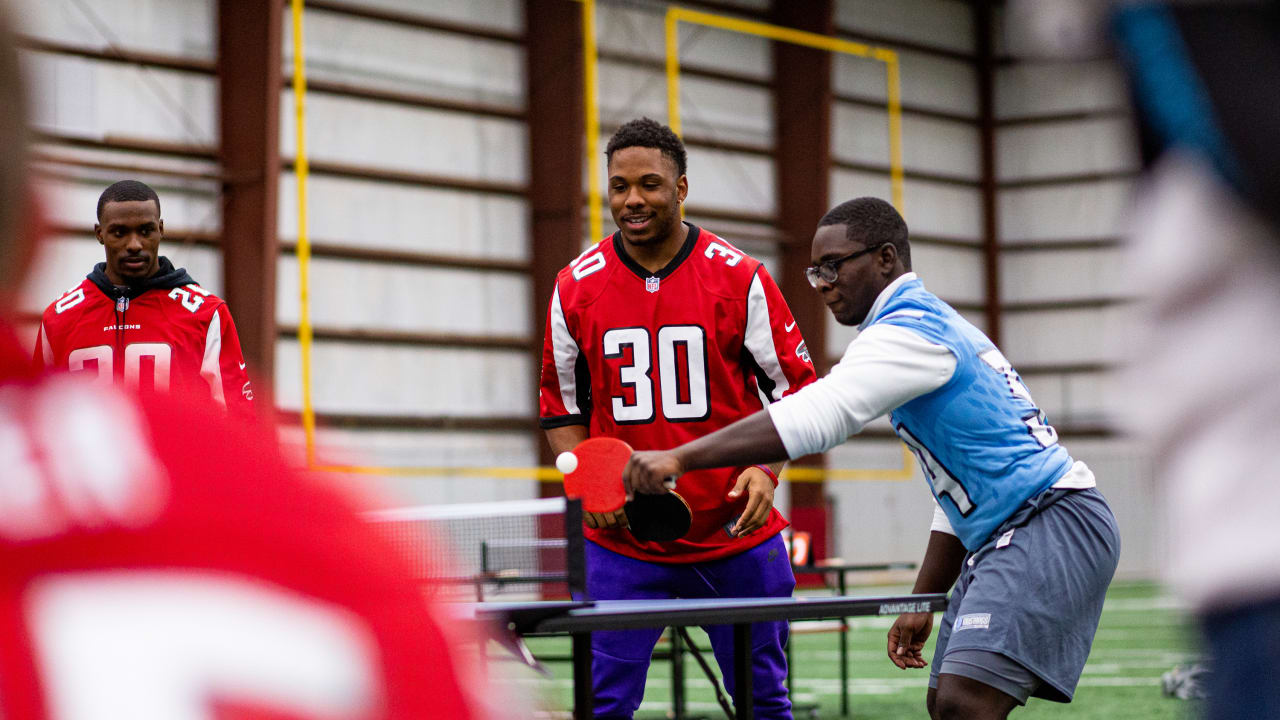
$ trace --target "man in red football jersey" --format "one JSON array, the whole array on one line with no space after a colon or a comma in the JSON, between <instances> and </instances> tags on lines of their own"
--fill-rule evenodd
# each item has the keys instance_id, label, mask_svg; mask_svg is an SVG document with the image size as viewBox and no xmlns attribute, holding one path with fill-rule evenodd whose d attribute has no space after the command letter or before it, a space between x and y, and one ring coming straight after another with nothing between
<instances>
[{"instance_id":1,"label":"man in red football jersey","mask_svg":"<svg viewBox=\"0 0 1280 720\"><path fill-rule=\"evenodd\" d=\"M104 384L119 380L145 393L170 391L207 398L241 416L251 413L253 395L235 328L225 302L199 286L185 269L177 268L158 252L164 228L158 195L148 186L135 180L123 180L108 187L98 199L95 235L107 255L82 282L50 304L43 314L36 342L35 359L37 366L92 373Z\"/></svg>"},{"instance_id":2,"label":"man in red football jersey","mask_svg":"<svg viewBox=\"0 0 1280 720\"><path fill-rule=\"evenodd\" d=\"M781 293L761 263L707 230L682 222L680 207L688 191L685 148L671 129L645 118L623 124L607 145L609 203L619 231L590 247L559 273L547 320L540 394L540 421L554 453L570 450L587 437L618 437L637 449L668 449L762 409L762 395L774 402L816 379L808 351ZM593 599L790 596L795 583L780 532L788 523L772 506L780 464L698 472L681 477L677 489L692 508L692 528L684 538L673 542L639 542L626 529L625 512L586 515L588 590ZM595 713L598 718L630 717L641 702L650 657L661 629L593 633ZM756 717L791 718L786 688L786 623L760 623L753 627L753 685ZM706 627L730 693L732 688L732 634L727 626Z\"/></svg>"},{"instance_id":3,"label":"man in red football jersey","mask_svg":"<svg viewBox=\"0 0 1280 720\"><path fill-rule=\"evenodd\" d=\"M24 170L24 122L17 56L0 8L0 136L7 140L0 148L0 633L0 717L32 720L172 720L405 720L482 717L472 696L493 691L475 682L447 619L413 581L403 557L357 515L351 497L287 469L271 435L255 423L236 423L200 399L175 396L138 399L109 384L93 384L66 373L41 377L18 344L8 321L38 233Z\"/></svg>"}]
</instances>

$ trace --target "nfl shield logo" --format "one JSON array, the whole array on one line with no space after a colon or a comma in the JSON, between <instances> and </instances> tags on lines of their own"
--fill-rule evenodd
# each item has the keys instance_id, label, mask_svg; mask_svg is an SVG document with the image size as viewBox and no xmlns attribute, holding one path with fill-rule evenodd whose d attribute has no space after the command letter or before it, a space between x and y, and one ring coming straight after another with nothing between
<instances>
[{"instance_id":1,"label":"nfl shield logo","mask_svg":"<svg viewBox=\"0 0 1280 720\"><path fill-rule=\"evenodd\" d=\"M659 291L660 279L654 275L650 277L646 278L645 285L646 291L650 293L655 293Z\"/></svg>"}]
</instances>

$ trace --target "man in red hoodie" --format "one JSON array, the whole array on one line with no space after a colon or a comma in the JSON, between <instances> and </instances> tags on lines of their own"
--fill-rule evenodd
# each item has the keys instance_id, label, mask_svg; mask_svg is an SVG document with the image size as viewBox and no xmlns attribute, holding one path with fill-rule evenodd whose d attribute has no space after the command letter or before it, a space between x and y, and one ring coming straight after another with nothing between
<instances>
[{"instance_id":1,"label":"man in red hoodie","mask_svg":"<svg viewBox=\"0 0 1280 720\"><path fill-rule=\"evenodd\" d=\"M123 180L108 187L98 199L95 236L105 249L105 262L98 263L83 281L51 303L43 313L34 356L37 367L50 367L90 374L104 383L121 382L144 393L169 392L209 399L239 416L251 415L253 394L233 320L225 302L198 285L185 269L176 267L158 252L164 229L160 200L152 188L136 180Z\"/></svg>"}]
</instances>

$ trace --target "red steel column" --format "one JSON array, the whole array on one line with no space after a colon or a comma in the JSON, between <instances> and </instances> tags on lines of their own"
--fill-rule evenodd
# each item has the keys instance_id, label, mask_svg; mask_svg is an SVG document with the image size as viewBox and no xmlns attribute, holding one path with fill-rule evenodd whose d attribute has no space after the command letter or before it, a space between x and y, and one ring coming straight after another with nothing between
<instances>
[{"instance_id":1,"label":"red steel column","mask_svg":"<svg viewBox=\"0 0 1280 720\"><path fill-rule=\"evenodd\" d=\"M554 287L556 273L579 253L583 237L582 211L585 199L582 186L584 146L583 45L581 4L566 0L525 0L527 111L529 147L529 178L527 199L530 212L533 332L531 353L535 375L540 372L543 335L547 309ZM553 464L553 458L540 430L536 430L542 466ZM559 481L542 481L540 491L544 497L562 494Z\"/></svg>"},{"instance_id":2,"label":"red steel column","mask_svg":"<svg viewBox=\"0 0 1280 720\"><path fill-rule=\"evenodd\" d=\"M981 154L981 193L983 217L983 249L985 280L985 307L986 333L993 343L1000 346L1002 315L1000 288L1000 259L995 146L994 76L996 67L993 50L991 9L989 2L974 2L973 17L977 58L975 64L977 76Z\"/></svg>"},{"instance_id":3,"label":"red steel column","mask_svg":"<svg viewBox=\"0 0 1280 720\"><path fill-rule=\"evenodd\" d=\"M224 180L222 191L223 227L222 235L224 296L230 306L251 376L262 382L257 386L259 407L272 408L270 385L274 380L275 314L279 156L279 101L282 84L282 3L257 0L218 0L218 68L221 136L220 143Z\"/></svg>"},{"instance_id":4,"label":"red steel column","mask_svg":"<svg viewBox=\"0 0 1280 720\"><path fill-rule=\"evenodd\" d=\"M831 114L834 100L832 89L832 54L826 51L774 41L774 113L776 136L777 222L782 235L780 287L797 320L820 376L827 371L826 333L827 311L804 277L804 268L809 265L811 240L818 221L829 207ZM791 484L791 520L796 530L810 532L814 557L828 556L828 515L825 499L825 482ZM825 35L835 34L832 0L773 0L771 11L771 22ZM825 467L825 456L814 455L796 461L798 467Z\"/></svg>"}]
</instances>

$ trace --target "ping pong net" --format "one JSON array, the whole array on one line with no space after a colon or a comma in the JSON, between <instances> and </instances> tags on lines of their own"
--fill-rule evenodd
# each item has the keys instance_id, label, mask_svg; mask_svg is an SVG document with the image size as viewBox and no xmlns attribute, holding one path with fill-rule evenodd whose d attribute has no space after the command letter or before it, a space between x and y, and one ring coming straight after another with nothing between
<instances>
[{"instance_id":1,"label":"ping pong net","mask_svg":"<svg viewBox=\"0 0 1280 720\"><path fill-rule=\"evenodd\" d=\"M543 499L415 506L366 513L365 518L384 531L399 552L410 560L415 578L456 599L483 600L496 593L520 593L537 598L586 597L581 501L555 497Z\"/></svg>"}]
</instances>

